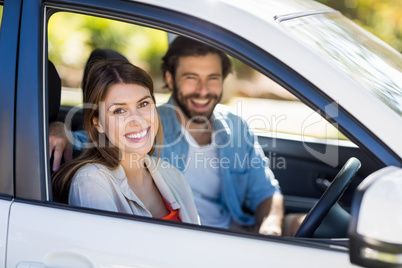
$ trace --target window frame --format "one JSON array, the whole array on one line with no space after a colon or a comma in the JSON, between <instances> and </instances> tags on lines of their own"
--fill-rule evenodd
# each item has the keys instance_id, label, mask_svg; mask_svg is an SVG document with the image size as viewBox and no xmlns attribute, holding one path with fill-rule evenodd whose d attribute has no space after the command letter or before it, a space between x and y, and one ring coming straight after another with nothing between
<instances>
[{"instance_id":1,"label":"window frame","mask_svg":"<svg viewBox=\"0 0 402 268\"><path fill-rule=\"evenodd\" d=\"M0 2L4 4L3 9L2 22L0 32L0 56L2 64L0 64L0 78L2 82L0 85L0 90L2 93L2 98L0 99L1 115L0 125L1 133L0 145L1 147L0 156L2 160L0 164L0 197L9 200L14 196L14 165L15 161L14 146L15 124L14 120L15 116L15 95L17 70L18 36L20 22L21 0L12 1L9 0Z\"/></svg>"}]
</instances>

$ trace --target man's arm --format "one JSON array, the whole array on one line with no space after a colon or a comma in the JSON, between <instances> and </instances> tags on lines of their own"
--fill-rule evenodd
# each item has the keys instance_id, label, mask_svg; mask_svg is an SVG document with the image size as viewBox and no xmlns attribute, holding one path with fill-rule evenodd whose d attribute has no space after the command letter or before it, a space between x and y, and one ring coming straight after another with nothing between
<instances>
[{"instance_id":1,"label":"man's arm","mask_svg":"<svg viewBox=\"0 0 402 268\"><path fill-rule=\"evenodd\" d=\"M284 214L283 201L283 197L281 193L277 192L274 195L262 201L258 206L255 213L257 224L259 227L259 233L266 235L273 235L280 236L282 233L282 223Z\"/></svg>"}]
</instances>

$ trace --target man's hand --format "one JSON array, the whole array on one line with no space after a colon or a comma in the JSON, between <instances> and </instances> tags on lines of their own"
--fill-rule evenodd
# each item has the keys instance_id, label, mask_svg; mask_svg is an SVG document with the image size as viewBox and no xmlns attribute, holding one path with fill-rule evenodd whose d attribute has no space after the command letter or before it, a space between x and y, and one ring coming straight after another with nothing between
<instances>
[{"instance_id":1,"label":"man's hand","mask_svg":"<svg viewBox=\"0 0 402 268\"><path fill-rule=\"evenodd\" d=\"M257 231L261 234L268 235L281 236L282 234L281 220L274 216L269 216L263 221L259 228L259 231Z\"/></svg>"},{"instance_id":2,"label":"man's hand","mask_svg":"<svg viewBox=\"0 0 402 268\"><path fill-rule=\"evenodd\" d=\"M276 193L271 197L266 199L257 207L256 214L256 219L259 226L259 234L269 235L282 236L282 227L283 213L284 215L283 208L283 197L280 193Z\"/></svg>"},{"instance_id":3,"label":"man's hand","mask_svg":"<svg viewBox=\"0 0 402 268\"><path fill-rule=\"evenodd\" d=\"M72 160L72 152L73 154L72 146L68 138L67 139L66 129L64 124L60 122L52 122L49 126L49 157L51 158L53 152L53 169L52 167L53 173L59 169L62 158L64 155L64 161L67 162Z\"/></svg>"}]
</instances>

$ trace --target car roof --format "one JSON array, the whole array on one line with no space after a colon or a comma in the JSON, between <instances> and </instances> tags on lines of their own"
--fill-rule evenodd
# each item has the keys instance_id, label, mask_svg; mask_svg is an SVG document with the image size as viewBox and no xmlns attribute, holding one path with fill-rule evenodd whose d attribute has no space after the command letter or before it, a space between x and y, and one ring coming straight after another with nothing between
<instances>
[{"instance_id":1,"label":"car roof","mask_svg":"<svg viewBox=\"0 0 402 268\"><path fill-rule=\"evenodd\" d=\"M259 17L265 20L273 20L275 17L292 15L304 13L329 12L337 12L337 11L316 1L310 0L301 1L299 0L267 0L263 1L259 0L250 0L246 1L240 0L209 0L191 1L169 0L165 1L161 0L136 0L136 2L142 2L164 7L188 14L192 13L191 11L197 11L198 15L203 16L203 14L218 14L225 10L225 19L229 19L226 13L230 10L233 12L240 11L243 15L247 12L250 17ZM235 20L236 20L236 17L231 17Z\"/></svg>"},{"instance_id":2,"label":"car roof","mask_svg":"<svg viewBox=\"0 0 402 268\"><path fill-rule=\"evenodd\" d=\"M386 144L402 159L402 143L395 142L399 139L399 133L402 133L402 118L372 94L368 94L367 89L346 75L343 71L297 39L287 28L281 25L281 21L294 18L327 13L340 14L338 11L312 0L222 0L201 0L193 1L171 0L137 0L141 2L165 8L189 15L217 25L234 33L253 43L275 57L300 74L323 91L327 95L352 115ZM375 41L387 46L384 42L373 35L368 34ZM376 118L385 118L388 120L373 120ZM363 103L365 108L361 108Z\"/></svg>"}]
</instances>

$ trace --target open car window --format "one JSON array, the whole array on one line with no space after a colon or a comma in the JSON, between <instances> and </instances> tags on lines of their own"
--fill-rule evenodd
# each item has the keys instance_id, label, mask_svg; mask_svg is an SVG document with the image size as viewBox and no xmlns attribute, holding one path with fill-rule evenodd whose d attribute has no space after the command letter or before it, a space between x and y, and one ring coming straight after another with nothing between
<instances>
[{"instance_id":1,"label":"open car window","mask_svg":"<svg viewBox=\"0 0 402 268\"><path fill-rule=\"evenodd\" d=\"M234 70L225 81L223 97L221 103L229 108L234 113L242 117L250 126L258 137L261 146L270 162L270 167L278 180L285 198L285 213L307 213L317 201L345 162L348 156L361 155L369 165L353 184L340 201L348 212L353 190L365 175L378 168L359 148L338 131L337 126L330 123L317 112L310 108L285 89L269 78L236 59L231 57ZM83 91L82 86L85 65L90 54L95 48L112 49L122 54L132 63L142 68L150 74L154 81L157 106L167 102L171 94L165 87L160 67L161 59L169 45L169 34L164 31L128 23L92 16L66 12L57 12L50 17L48 25L48 58L55 66L61 80L62 89L61 93L60 110L57 117L58 121L65 122L66 118L72 118L72 122L67 125L68 129L73 131L82 130Z\"/></svg>"}]
</instances>

